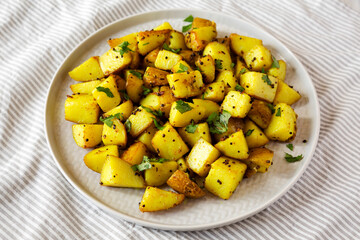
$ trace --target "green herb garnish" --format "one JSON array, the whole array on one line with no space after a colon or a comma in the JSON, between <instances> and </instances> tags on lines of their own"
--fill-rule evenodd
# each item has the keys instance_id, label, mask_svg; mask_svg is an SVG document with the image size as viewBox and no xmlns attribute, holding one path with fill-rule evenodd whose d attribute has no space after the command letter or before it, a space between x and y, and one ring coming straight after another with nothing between
<instances>
[{"instance_id":1,"label":"green herb garnish","mask_svg":"<svg viewBox=\"0 0 360 240\"><path fill-rule=\"evenodd\" d=\"M181 49L174 49L169 47L168 44L164 43L163 45L163 49L168 50L166 51L170 51L174 53L179 53Z\"/></svg>"},{"instance_id":2,"label":"green herb garnish","mask_svg":"<svg viewBox=\"0 0 360 240\"><path fill-rule=\"evenodd\" d=\"M191 29L193 20L193 16L191 15L188 16L188 17L183 20L186 22L191 22L191 24L187 25L182 27L182 32L186 32Z\"/></svg>"},{"instance_id":3,"label":"green herb garnish","mask_svg":"<svg viewBox=\"0 0 360 240\"><path fill-rule=\"evenodd\" d=\"M151 117L153 120L155 127L160 130L163 130L165 127L160 124L157 120L156 118Z\"/></svg>"},{"instance_id":4,"label":"green herb garnish","mask_svg":"<svg viewBox=\"0 0 360 240\"><path fill-rule=\"evenodd\" d=\"M152 90L148 88L146 88L146 87L142 85L143 86L141 86L143 90L143 94L142 92L143 96L145 96L152 92Z\"/></svg>"},{"instance_id":5,"label":"green herb garnish","mask_svg":"<svg viewBox=\"0 0 360 240\"><path fill-rule=\"evenodd\" d=\"M126 120L125 125L124 123L127 132L130 132L131 130L132 125L130 121L128 120Z\"/></svg>"},{"instance_id":6,"label":"green herb garnish","mask_svg":"<svg viewBox=\"0 0 360 240\"><path fill-rule=\"evenodd\" d=\"M132 70L128 71L135 76L140 79L142 79L142 74L140 72Z\"/></svg>"},{"instance_id":7,"label":"green herb garnish","mask_svg":"<svg viewBox=\"0 0 360 240\"><path fill-rule=\"evenodd\" d=\"M183 21L188 22L193 22L193 18L194 19L192 15L189 15L188 17L183 20Z\"/></svg>"},{"instance_id":8,"label":"green herb garnish","mask_svg":"<svg viewBox=\"0 0 360 240\"><path fill-rule=\"evenodd\" d=\"M223 68L222 64L222 60L216 59L215 60L215 65L216 69L222 69Z\"/></svg>"},{"instance_id":9,"label":"green herb garnish","mask_svg":"<svg viewBox=\"0 0 360 240\"><path fill-rule=\"evenodd\" d=\"M102 92L104 92L108 97L113 98L114 98L114 96L110 89L109 88L105 88L101 86L97 86L99 87L96 87L97 91Z\"/></svg>"},{"instance_id":10,"label":"green herb garnish","mask_svg":"<svg viewBox=\"0 0 360 240\"><path fill-rule=\"evenodd\" d=\"M153 110L150 108L146 107L142 105L140 106L148 112L152 114L157 117L161 117L163 116L163 112L160 110Z\"/></svg>"},{"instance_id":11,"label":"green herb garnish","mask_svg":"<svg viewBox=\"0 0 360 240\"><path fill-rule=\"evenodd\" d=\"M293 151L293 147L294 149L293 144L290 143L285 146L290 150Z\"/></svg>"},{"instance_id":12,"label":"green herb garnish","mask_svg":"<svg viewBox=\"0 0 360 240\"><path fill-rule=\"evenodd\" d=\"M235 63L231 63L230 67L231 66L232 69L233 67L234 69Z\"/></svg>"},{"instance_id":13,"label":"green herb garnish","mask_svg":"<svg viewBox=\"0 0 360 240\"><path fill-rule=\"evenodd\" d=\"M179 101L176 101L176 105L175 108L182 114L193 109L189 104L181 100L177 100Z\"/></svg>"},{"instance_id":14,"label":"green herb garnish","mask_svg":"<svg viewBox=\"0 0 360 240\"><path fill-rule=\"evenodd\" d=\"M242 68L240 72L240 74L241 74L245 73L246 69L247 68Z\"/></svg>"},{"instance_id":15,"label":"green herb garnish","mask_svg":"<svg viewBox=\"0 0 360 240\"><path fill-rule=\"evenodd\" d=\"M262 76L262 80L264 80L264 82L271 86L272 84L272 83L267 74L265 74Z\"/></svg>"},{"instance_id":16,"label":"green herb garnish","mask_svg":"<svg viewBox=\"0 0 360 240\"><path fill-rule=\"evenodd\" d=\"M190 133L194 133L196 130L198 126L198 124L195 124L193 119L191 122L191 124L187 125L185 129L186 132Z\"/></svg>"},{"instance_id":17,"label":"green herb garnish","mask_svg":"<svg viewBox=\"0 0 360 240\"><path fill-rule=\"evenodd\" d=\"M270 108L268 109L270 109L272 114L276 112L275 111L274 106L270 103L265 104L268 105L266 106Z\"/></svg>"},{"instance_id":18,"label":"green herb garnish","mask_svg":"<svg viewBox=\"0 0 360 240\"><path fill-rule=\"evenodd\" d=\"M241 85L237 84L235 88L236 91L240 91L241 92L245 91L245 87L244 89Z\"/></svg>"},{"instance_id":19,"label":"green herb garnish","mask_svg":"<svg viewBox=\"0 0 360 240\"><path fill-rule=\"evenodd\" d=\"M245 134L245 136L250 136L254 130L255 129L249 129Z\"/></svg>"},{"instance_id":20,"label":"green herb garnish","mask_svg":"<svg viewBox=\"0 0 360 240\"><path fill-rule=\"evenodd\" d=\"M144 43L143 46L148 45L150 43L148 42L146 43Z\"/></svg>"},{"instance_id":21,"label":"green herb garnish","mask_svg":"<svg viewBox=\"0 0 360 240\"><path fill-rule=\"evenodd\" d=\"M143 156L143 159L141 163L137 165L133 165L131 168L135 171L140 171L140 172L145 170L153 168L152 167L152 166L150 162L150 160L148 156Z\"/></svg>"},{"instance_id":22,"label":"green herb garnish","mask_svg":"<svg viewBox=\"0 0 360 240\"><path fill-rule=\"evenodd\" d=\"M183 65L181 62L179 66L180 70L179 70L175 73L180 73L187 72L188 71L188 67L184 65Z\"/></svg>"},{"instance_id":23,"label":"green herb garnish","mask_svg":"<svg viewBox=\"0 0 360 240\"><path fill-rule=\"evenodd\" d=\"M295 157L294 157L291 155L287 153L285 153L285 158L287 162L291 162L290 163L299 161L303 159L303 155L302 154Z\"/></svg>"},{"instance_id":24,"label":"green herb garnish","mask_svg":"<svg viewBox=\"0 0 360 240\"><path fill-rule=\"evenodd\" d=\"M123 119L122 113L116 113L115 115L111 115L105 118L100 117L100 119L98 119L109 127L112 127L113 123L113 119L117 118L118 119L120 120Z\"/></svg>"},{"instance_id":25,"label":"green herb garnish","mask_svg":"<svg viewBox=\"0 0 360 240\"><path fill-rule=\"evenodd\" d=\"M126 101L128 101L130 99L126 91L127 90L120 90L119 92L123 93L123 96Z\"/></svg>"},{"instance_id":26,"label":"green herb garnish","mask_svg":"<svg viewBox=\"0 0 360 240\"><path fill-rule=\"evenodd\" d=\"M271 68L280 68L279 62L278 62L274 56L272 56L273 63L272 64Z\"/></svg>"},{"instance_id":27,"label":"green herb garnish","mask_svg":"<svg viewBox=\"0 0 360 240\"><path fill-rule=\"evenodd\" d=\"M265 73L265 69L263 67L261 70L261 73Z\"/></svg>"},{"instance_id":28,"label":"green herb garnish","mask_svg":"<svg viewBox=\"0 0 360 240\"><path fill-rule=\"evenodd\" d=\"M207 120L206 120L209 125L209 128L211 133L220 134L226 132L228 129L228 122L231 116L231 115L228 111L224 110L222 111L224 112L220 113L215 112L210 115Z\"/></svg>"},{"instance_id":29,"label":"green herb garnish","mask_svg":"<svg viewBox=\"0 0 360 240\"><path fill-rule=\"evenodd\" d=\"M127 47L131 44L127 41L126 41L124 42L123 42L120 44L118 46L119 49L113 48L113 51L118 52L119 52L122 57L125 53L126 53L130 51L133 52L130 48Z\"/></svg>"},{"instance_id":30,"label":"green herb garnish","mask_svg":"<svg viewBox=\"0 0 360 240\"><path fill-rule=\"evenodd\" d=\"M275 116L280 117L281 115L281 108L278 108L276 113Z\"/></svg>"}]
</instances>

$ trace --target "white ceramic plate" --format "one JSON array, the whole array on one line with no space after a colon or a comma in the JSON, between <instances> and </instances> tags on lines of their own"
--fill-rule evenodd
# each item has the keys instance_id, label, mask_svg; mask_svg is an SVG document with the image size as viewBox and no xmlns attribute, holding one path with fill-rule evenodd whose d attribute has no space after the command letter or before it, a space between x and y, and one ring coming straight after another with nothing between
<instances>
[{"instance_id":1,"label":"white ceramic plate","mask_svg":"<svg viewBox=\"0 0 360 240\"><path fill-rule=\"evenodd\" d=\"M67 180L80 192L89 199L89 204L94 204L114 215L131 222L154 228L170 230L197 230L217 227L229 224L246 218L262 210L281 197L300 177L311 160L318 139L320 118L319 109L316 93L310 78L303 66L293 54L279 41L258 27L237 18L217 13L194 10L166 10L141 14L123 19L106 26L87 38L72 51L59 68L53 78L48 94L45 118L45 126L48 143L56 163ZM174 28L181 31L181 27L186 24L182 20L189 15L210 19L216 22L219 37L235 33L262 39L265 46L269 48L277 59L284 59L287 63L288 69L286 82L291 85L303 95L302 99L293 106L298 115L298 132L294 143L295 149L293 155L302 154L306 157L301 161L296 163L287 163L284 158L284 152L289 150L281 143L271 143L268 147L275 151L274 164L266 174L258 174L251 178L243 180L231 198L225 201L208 193L204 198L196 200L187 200L179 206L170 210L153 213L141 213L138 208L143 192L143 190L104 187L99 185L99 174L88 169L83 162L83 157L89 150L80 149L73 141L71 127L73 123L64 120L64 103L67 95L71 93L69 86L75 83L67 74L73 68L92 56L100 55L109 49L106 42L110 38L120 37L135 32L153 28L165 21L170 22ZM302 143L305 138L307 143Z\"/></svg>"}]
</instances>

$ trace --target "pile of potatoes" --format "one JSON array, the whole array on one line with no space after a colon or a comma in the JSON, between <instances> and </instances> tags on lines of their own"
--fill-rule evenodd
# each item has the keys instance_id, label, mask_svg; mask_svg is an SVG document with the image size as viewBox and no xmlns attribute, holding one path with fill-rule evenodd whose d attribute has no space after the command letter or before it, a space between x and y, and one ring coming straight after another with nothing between
<instances>
[{"instance_id":1,"label":"pile of potatoes","mask_svg":"<svg viewBox=\"0 0 360 240\"><path fill-rule=\"evenodd\" d=\"M205 190L223 199L229 199L243 178L268 171L273 159L273 152L263 146L271 140L285 142L295 139L297 115L290 106L301 98L300 94L285 83L286 63L282 60L277 61L268 49L263 45L262 40L232 33L229 37L217 38L216 24L209 20L189 16L185 21L192 22L185 34L174 30L167 21L152 30L133 33L119 38L108 40L109 50L100 56L94 56L69 72L70 78L81 82L70 86L73 93L65 100L65 119L75 123L72 128L73 136L77 145L83 148L95 148L84 156L84 161L87 167L100 174L100 182L101 186L140 188L146 188L139 207L142 212L147 212L163 210L179 205L185 198L200 198L206 194ZM158 188L166 184L177 192L169 191Z\"/></svg>"}]
</instances>

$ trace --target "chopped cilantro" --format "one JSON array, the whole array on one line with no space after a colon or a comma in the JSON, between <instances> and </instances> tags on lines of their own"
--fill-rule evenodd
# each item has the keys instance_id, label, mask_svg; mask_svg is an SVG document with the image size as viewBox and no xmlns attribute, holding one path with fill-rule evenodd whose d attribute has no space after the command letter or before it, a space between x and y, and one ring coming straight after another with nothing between
<instances>
[{"instance_id":1,"label":"chopped cilantro","mask_svg":"<svg viewBox=\"0 0 360 240\"><path fill-rule=\"evenodd\" d=\"M152 166L150 162L150 160L148 156L143 156L143 159L141 163L136 165L133 165L131 168L135 171L140 171L140 172L145 170L153 168L152 167Z\"/></svg>"},{"instance_id":2,"label":"chopped cilantro","mask_svg":"<svg viewBox=\"0 0 360 240\"><path fill-rule=\"evenodd\" d=\"M170 51L174 53L179 53L181 49L174 49L169 47L168 44L164 43L163 45L163 49L168 50L166 51Z\"/></svg>"},{"instance_id":3,"label":"chopped cilantro","mask_svg":"<svg viewBox=\"0 0 360 240\"><path fill-rule=\"evenodd\" d=\"M295 157L294 157L291 155L287 153L285 153L285 157L286 161L290 163L302 160L303 159L303 155L302 154Z\"/></svg>"},{"instance_id":4,"label":"chopped cilantro","mask_svg":"<svg viewBox=\"0 0 360 240\"><path fill-rule=\"evenodd\" d=\"M273 63L272 64L271 68L280 68L279 62L278 62L274 56L272 56Z\"/></svg>"},{"instance_id":5,"label":"chopped cilantro","mask_svg":"<svg viewBox=\"0 0 360 240\"><path fill-rule=\"evenodd\" d=\"M133 52L130 48L127 47L131 44L127 41L125 41L118 45L118 49L114 48L113 47L113 51L118 52L119 52L122 57L125 53L126 53L130 51Z\"/></svg>"},{"instance_id":6,"label":"chopped cilantro","mask_svg":"<svg viewBox=\"0 0 360 240\"><path fill-rule=\"evenodd\" d=\"M235 63L231 63L230 67L231 66L232 69L233 67L234 69Z\"/></svg>"},{"instance_id":7,"label":"chopped cilantro","mask_svg":"<svg viewBox=\"0 0 360 240\"><path fill-rule=\"evenodd\" d=\"M267 74L265 74L262 76L262 80L264 80L264 82L271 86L272 84L272 83Z\"/></svg>"},{"instance_id":8,"label":"chopped cilantro","mask_svg":"<svg viewBox=\"0 0 360 240\"><path fill-rule=\"evenodd\" d=\"M294 147L293 148L293 144L290 143L285 146L290 150L293 151Z\"/></svg>"},{"instance_id":9,"label":"chopped cilantro","mask_svg":"<svg viewBox=\"0 0 360 240\"><path fill-rule=\"evenodd\" d=\"M222 60L216 59L215 60L215 65L216 69L222 69L223 68L222 64Z\"/></svg>"},{"instance_id":10,"label":"chopped cilantro","mask_svg":"<svg viewBox=\"0 0 360 240\"><path fill-rule=\"evenodd\" d=\"M249 129L245 134L245 136L250 136L254 130L255 129Z\"/></svg>"},{"instance_id":11,"label":"chopped cilantro","mask_svg":"<svg viewBox=\"0 0 360 240\"><path fill-rule=\"evenodd\" d=\"M266 106L270 108L268 109L270 109L272 114L276 112L275 111L274 106L270 103L265 104L268 105Z\"/></svg>"},{"instance_id":12,"label":"chopped cilantro","mask_svg":"<svg viewBox=\"0 0 360 240\"><path fill-rule=\"evenodd\" d=\"M188 71L188 67L184 65L183 65L181 62L179 66L180 70L179 70L175 73L179 73L186 72Z\"/></svg>"},{"instance_id":13,"label":"chopped cilantro","mask_svg":"<svg viewBox=\"0 0 360 240\"><path fill-rule=\"evenodd\" d=\"M140 79L142 79L142 74L140 72L133 70L128 71L135 76Z\"/></svg>"},{"instance_id":14,"label":"chopped cilantro","mask_svg":"<svg viewBox=\"0 0 360 240\"><path fill-rule=\"evenodd\" d=\"M242 68L240 72L240 74L241 74L245 73L246 69L247 68Z\"/></svg>"},{"instance_id":15,"label":"chopped cilantro","mask_svg":"<svg viewBox=\"0 0 360 240\"><path fill-rule=\"evenodd\" d=\"M193 20L194 19L192 15L190 15L183 20L186 22L190 22L190 24L182 27L182 32L186 32L191 29Z\"/></svg>"},{"instance_id":16,"label":"chopped cilantro","mask_svg":"<svg viewBox=\"0 0 360 240\"><path fill-rule=\"evenodd\" d=\"M265 73L265 69L263 67L261 70L261 73Z\"/></svg>"},{"instance_id":17,"label":"chopped cilantro","mask_svg":"<svg viewBox=\"0 0 360 240\"><path fill-rule=\"evenodd\" d=\"M126 120L125 125L124 123L127 132L130 132L131 130L132 125L130 121L128 120Z\"/></svg>"},{"instance_id":18,"label":"chopped cilantro","mask_svg":"<svg viewBox=\"0 0 360 240\"><path fill-rule=\"evenodd\" d=\"M280 117L281 115L281 108L279 107L276 112L275 116Z\"/></svg>"},{"instance_id":19,"label":"chopped cilantro","mask_svg":"<svg viewBox=\"0 0 360 240\"><path fill-rule=\"evenodd\" d=\"M177 100L179 101L176 101L176 105L175 108L182 114L193 109L189 104L181 100Z\"/></svg>"},{"instance_id":20,"label":"chopped cilantro","mask_svg":"<svg viewBox=\"0 0 360 240\"><path fill-rule=\"evenodd\" d=\"M191 124L187 125L185 129L186 132L190 133L194 133L196 130L198 126L198 124L195 124L193 120L192 119Z\"/></svg>"},{"instance_id":21,"label":"chopped cilantro","mask_svg":"<svg viewBox=\"0 0 360 240\"><path fill-rule=\"evenodd\" d=\"M148 42L146 43L144 43L143 46L148 45L150 43Z\"/></svg>"},{"instance_id":22,"label":"chopped cilantro","mask_svg":"<svg viewBox=\"0 0 360 240\"><path fill-rule=\"evenodd\" d=\"M146 87L142 85L141 88L142 86L143 92L143 96L145 96L152 92L152 90L148 88L146 88Z\"/></svg>"},{"instance_id":23,"label":"chopped cilantro","mask_svg":"<svg viewBox=\"0 0 360 240\"><path fill-rule=\"evenodd\" d=\"M140 106L148 112L152 114L157 117L161 117L163 116L163 112L160 110L153 110L150 108L146 107L142 105Z\"/></svg>"},{"instance_id":24,"label":"chopped cilantro","mask_svg":"<svg viewBox=\"0 0 360 240\"><path fill-rule=\"evenodd\" d=\"M120 120L123 119L122 113L116 113L115 115L111 115L105 118L100 117L100 121L107 125L108 127L112 127L113 123L113 119L117 118L118 119Z\"/></svg>"},{"instance_id":25,"label":"chopped cilantro","mask_svg":"<svg viewBox=\"0 0 360 240\"><path fill-rule=\"evenodd\" d=\"M129 99L129 97L126 91L127 90L120 90L119 92L123 93L123 96L126 101L130 100Z\"/></svg>"},{"instance_id":26,"label":"chopped cilantro","mask_svg":"<svg viewBox=\"0 0 360 240\"><path fill-rule=\"evenodd\" d=\"M162 158L150 158L149 161L151 162L155 162L162 163L166 161L170 161L168 159Z\"/></svg>"},{"instance_id":27,"label":"chopped cilantro","mask_svg":"<svg viewBox=\"0 0 360 240\"><path fill-rule=\"evenodd\" d=\"M163 130L165 127L160 124L157 120L156 118L150 117L152 118L156 128L160 130Z\"/></svg>"},{"instance_id":28,"label":"chopped cilantro","mask_svg":"<svg viewBox=\"0 0 360 240\"><path fill-rule=\"evenodd\" d=\"M226 132L228 129L228 122L231 116L231 115L228 111L224 110L222 111L224 112L220 113L215 112L210 115L207 120L206 120L209 125L209 128L211 133L220 134Z\"/></svg>"},{"instance_id":29,"label":"chopped cilantro","mask_svg":"<svg viewBox=\"0 0 360 240\"><path fill-rule=\"evenodd\" d=\"M113 98L114 98L114 96L110 89L109 88L105 88L101 86L97 86L99 87L96 87L97 91L102 92L104 92L108 97Z\"/></svg>"},{"instance_id":30,"label":"chopped cilantro","mask_svg":"<svg viewBox=\"0 0 360 240\"><path fill-rule=\"evenodd\" d=\"M194 19L192 15L189 15L188 17L183 20L183 21L188 22L193 22L193 18Z\"/></svg>"},{"instance_id":31,"label":"chopped cilantro","mask_svg":"<svg viewBox=\"0 0 360 240\"><path fill-rule=\"evenodd\" d=\"M236 91L240 91L241 92L245 91L245 87L244 89L241 85L237 84L235 88Z\"/></svg>"}]
</instances>

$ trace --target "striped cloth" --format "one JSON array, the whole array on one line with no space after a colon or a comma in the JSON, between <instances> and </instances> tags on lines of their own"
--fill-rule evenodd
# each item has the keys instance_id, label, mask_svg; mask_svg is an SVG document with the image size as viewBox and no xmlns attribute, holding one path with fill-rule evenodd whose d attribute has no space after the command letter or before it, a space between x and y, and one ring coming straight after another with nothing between
<instances>
[{"instance_id":1,"label":"striped cloth","mask_svg":"<svg viewBox=\"0 0 360 240\"><path fill-rule=\"evenodd\" d=\"M3 85L0 89L0 162L0 239L193 239L360 239L360 141L358 135L360 127L359 115L360 91L360 10L357 2L351 7L351 1L326 0L292 1L285 0L223 1L165 1L161 0L150 2L145 0L111 1L20 1L2 0L0 4L0 78ZM68 183L57 168L49 152L44 133L44 107L48 87L55 71L70 51L85 38L103 26L121 18L138 13L169 8L182 8L186 7L221 12L257 24L280 40L297 56L307 69L316 87L321 107L321 131L317 149L310 165L298 183L279 200L263 211L243 221L227 226L206 231L188 232L172 232L146 228L115 218L91 204Z\"/></svg>"}]
</instances>

